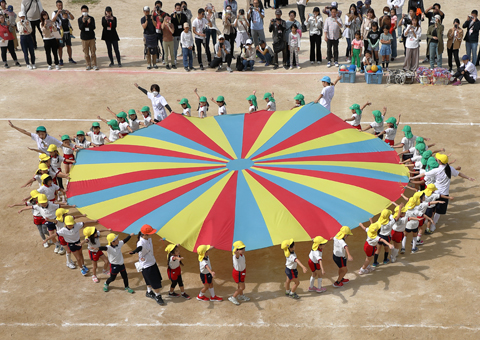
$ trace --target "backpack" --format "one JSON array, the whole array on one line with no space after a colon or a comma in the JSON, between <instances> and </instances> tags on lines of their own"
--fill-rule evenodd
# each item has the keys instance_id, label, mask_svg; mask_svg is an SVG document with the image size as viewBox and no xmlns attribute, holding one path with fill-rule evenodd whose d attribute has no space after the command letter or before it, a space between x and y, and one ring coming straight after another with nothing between
<instances>
[{"instance_id":1,"label":"backpack","mask_svg":"<svg viewBox=\"0 0 480 340\"><path fill-rule=\"evenodd\" d=\"M242 60L241 55L239 55L237 56L236 65L236 70L238 71L242 71L244 67Z\"/></svg>"}]
</instances>

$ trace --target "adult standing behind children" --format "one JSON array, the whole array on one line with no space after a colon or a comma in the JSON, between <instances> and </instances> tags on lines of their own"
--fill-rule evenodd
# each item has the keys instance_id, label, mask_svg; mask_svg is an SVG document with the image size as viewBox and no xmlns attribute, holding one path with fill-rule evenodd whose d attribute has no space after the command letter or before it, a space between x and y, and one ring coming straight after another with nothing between
<instances>
[{"instance_id":1,"label":"adult standing behind children","mask_svg":"<svg viewBox=\"0 0 480 340\"><path fill-rule=\"evenodd\" d=\"M319 65L322 59L321 49L321 45L323 29L323 20L320 14L320 9L317 7L315 7L312 14L309 14L308 18L305 22L306 27L309 31L310 47L310 63L313 64L316 60Z\"/></svg>"},{"instance_id":2,"label":"adult standing behind children","mask_svg":"<svg viewBox=\"0 0 480 340\"><path fill-rule=\"evenodd\" d=\"M188 21L187 16L182 12L181 5L180 3L176 3L175 6L175 12L171 14L171 22L174 26L174 31L173 35L174 43L174 59L175 63L173 68L176 68L176 63L178 52L178 48L180 44L180 37L183 30L183 24Z\"/></svg>"},{"instance_id":3,"label":"adult standing behind children","mask_svg":"<svg viewBox=\"0 0 480 340\"><path fill-rule=\"evenodd\" d=\"M20 35L20 45L22 49L24 56L25 61L28 69L36 69L35 62L35 55L33 39L31 35L32 29L30 22L26 18L25 13L21 12L19 14L20 21L17 24L17 28ZM30 53L30 58L28 57Z\"/></svg>"},{"instance_id":4,"label":"adult standing behind children","mask_svg":"<svg viewBox=\"0 0 480 340\"><path fill-rule=\"evenodd\" d=\"M34 49L37 49L37 45L35 28L37 28L43 39L43 35L41 31L40 26L41 13L44 9L40 0L22 0L21 7L21 12L25 13L27 19L29 20L32 27L32 36L34 44Z\"/></svg>"},{"instance_id":5,"label":"adult standing behind children","mask_svg":"<svg viewBox=\"0 0 480 340\"><path fill-rule=\"evenodd\" d=\"M63 10L63 3L61 0L57 0L56 3L57 10L52 12L52 21L55 22L57 30L59 31L61 37L58 42L58 47L59 65L63 67L63 47L67 45L67 51L69 58L69 62L75 64L77 63L72 59L72 47L70 31L70 24L69 20L74 20L74 16L67 10Z\"/></svg>"},{"instance_id":6,"label":"adult standing behind children","mask_svg":"<svg viewBox=\"0 0 480 340\"><path fill-rule=\"evenodd\" d=\"M437 67L442 68L442 55L444 48L443 37L444 27L441 22L441 18L440 15L435 15L435 19L436 21L434 25L430 25L427 32L427 36L429 39L429 54L430 68L433 69L436 61Z\"/></svg>"},{"instance_id":7,"label":"adult standing behind children","mask_svg":"<svg viewBox=\"0 0 480 340\"><path fill-rule=\"evenodd\" d=\"M466 29L466 31L464 39L466 43L466 54L475 66L477 62L477 52L479 35L480 27L480 22L478 19L478 10L473 10L462 27Z\"/></svg>"},{"instance_id":8,"label":"adult standing behind children","mask_svg":"<svg viewBox=\"0 0 480 340\"><path fill-rule=\"evenodd\" d=\"M336 68L338 65L338 47L341 31L342 23L341 19L337 15L337 8L333 6L330 10L331 14L325 21L324 28L325 40L327 44L327 67L331 67L332 51L333 47L333 56Z\"/></svg>"},{"instance_id":9,"label":"adult standing behind children","mask_svg":"<svg viewBox=\"0 0 480 340\"><path fill-rule=\"evenodd\" d=\"M115 53L116 58L119 67L122 67L121 60L118 43L120 39L117 32L117 18L113 15L112 8L108 5L105 9L105 14L102 20L102 25L103 29L102 34L102 38L105 42L107 47L108 56L110 60L109 68L114 66L113 54L112 51L112 46Z\"/></svg>"},{"instance_id":10,"label":"adult standing behind children","mask_svg":"<svg viewBox=\"0 0 480 340\"><path fill-rule=\"evenodd\" d=\"M248 11L247 16L247 20L251 21L251 33L252 37L255 47L259 45L259 41L261 40L265 41L265 36L264 31L263 20L265 15L264 10L259 7L259 0L254 0L253 5Z\"/></svg>"},{"instance_id":11,"label":"adult standing behind children","mask_svg":"<svg viewBox=\"0 0 480 340\"><path fill-rule=\"evenodd\" d=\"M460 27L460 23L459 19L455 19L453 23L453 28L449 29L447 36L447 50L448 60L449 72L453 71L452 58L454 56L457 69L460 67L459 51L462 41L464 33Z\"/></svg>"},{"instance_id":12,"label":"adult standing behind children","mask_svg":"<svg viewBox=\"0 0 480 340\"><path fill-rule=\"evenodd\" d=\"M408 25L404 32L404 36L406 40L405 47L406 45L406 53L405 60L403 68L405 70L416 71L419 65L419 50L421 34L421 29L418 17L415 16L412 20L412 24Z\"/></svg>"},{"instance_id":13,"label":"adult standing behind children","mask_svg":"<svg viewBox=\"0 0 480 340\"><path fill-rule=\"evenodd\" d=\"M98 71L96 56L95 30L95 19L88 14L89 10L88 6L84 5L81 8L82 13L82 17L78 18L78 22L79 28L81 32L80 37L82 41L82 46L86 63L86 70L92 69L92 64L94 70Z\"/></svg>"},{"instance_id":14,"label":"adult standing behind children","mask_svg":"<svg viewBox=\"0 0 480 340\"><path fill-rule=\"evenodd\" d=\"M281 51L283 60L283 65L286 69L286 55L287 41L285 40L286 22L281 18L282 12L280 9L276 9L275 14L276 18L271 20L269 30L272 34L272 39L273 43L272 45L274 53L274 57L273 61L274 67L272 68L276 69L279 67L278 56Z\"/></svg>"},{"instance_id":15,"label":"adult standing behind children","mask_svg":"<svg viewBox=\"0 0 480 340\"><path fill-rule=\"evenodd\" d=\"M156 65L157 59L158 50L156 30L156 21L160 20L158 17L154 18L150 13L150 9L147 5L143 9L144 15L141 19L141 24L144 31L143 31L147 63L147 70L152 68L158 69L158 66Z\"/></svg>"}]
</instances>

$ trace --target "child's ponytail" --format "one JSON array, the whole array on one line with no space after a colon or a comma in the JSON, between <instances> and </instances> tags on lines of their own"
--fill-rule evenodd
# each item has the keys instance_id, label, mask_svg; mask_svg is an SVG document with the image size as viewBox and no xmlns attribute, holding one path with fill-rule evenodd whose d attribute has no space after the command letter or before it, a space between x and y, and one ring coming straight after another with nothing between
<instances>
[{"instance_id":1,"label":"child's ponytail","mask_svg":"<svg viewBox=\"0 0 480 340\"><path fill-rule=\"evenodd\" d=\"M137 243L139 241L143 234L140 232L142 231L140 231L137 236Z\"/></svg>"}]
</instances>

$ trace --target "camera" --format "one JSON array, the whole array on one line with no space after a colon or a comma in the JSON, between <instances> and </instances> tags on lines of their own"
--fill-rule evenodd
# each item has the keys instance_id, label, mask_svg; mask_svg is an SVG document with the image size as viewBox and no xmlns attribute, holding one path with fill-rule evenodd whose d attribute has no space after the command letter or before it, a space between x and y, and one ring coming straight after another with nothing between
<instances>
[{"instance_id":1,"label":"camera","mask_svg":"<svg viewBox=\"0 0 480 340\"><path fill-rule=\"evenodd\" d=\"M224 46L224 43L219 43L219 46L222 47Z\"/></svg>"}]
</instances>

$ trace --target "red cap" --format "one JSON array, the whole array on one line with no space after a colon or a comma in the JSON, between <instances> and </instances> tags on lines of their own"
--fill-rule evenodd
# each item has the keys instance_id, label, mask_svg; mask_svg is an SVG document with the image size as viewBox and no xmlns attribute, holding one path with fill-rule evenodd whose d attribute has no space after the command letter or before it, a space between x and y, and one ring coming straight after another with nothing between
<instances>
[{"instance_id":1,"label":"red cap","mask_svg":"<svg viewBox=\"0 0 480 340\"><path fill-rule=\"evenodd\" d=\"M140 231L141 231L142 234L148 235L153 234L157 232L157 230L152 228L150 225L145 224L145 225L142 226Z\"/></svg>"}]
</instances>

